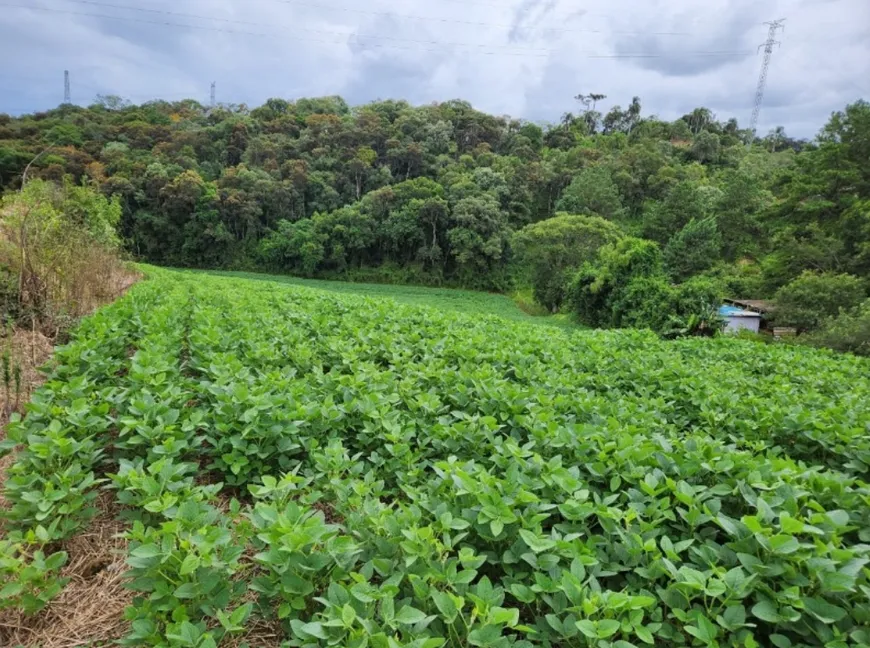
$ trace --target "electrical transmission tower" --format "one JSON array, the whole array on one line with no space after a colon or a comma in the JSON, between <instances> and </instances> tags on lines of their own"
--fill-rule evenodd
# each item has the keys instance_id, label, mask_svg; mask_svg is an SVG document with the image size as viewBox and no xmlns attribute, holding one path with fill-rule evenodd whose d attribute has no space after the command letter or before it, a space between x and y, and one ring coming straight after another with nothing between
<instances>
[{"instance_id":1,"label":"electrical transmission tower","mask_svg":"<svg viewBox=\"0 0 870 648\"><path fill-rule=\"evenodd\" d=\"M70 104L71 102L70 82L68 70L64 70L64 104Z\"/></svg>"},{"instance_id":2,"label":"electrical transmission tower","mask_svg":"<svg viewBox=\"0 0 870 648\"><path fill-rule=\"evenodd\" d=\"M749 144L751 146L755 138L757 123L762 103L767 78L768 70L774 46L782 44L775 38L778 30L784 29L784 24L785 19L779 19L769 22L765 22L769 27L767 40L761 45L759 45L759 49L764 48L764 56L756 91L753 111L750 123L751 137Z\"/></svg>"},{"instance_id":3,"label":"electrical transmission tower","mask_svg":"<svg viewBox=\"0 0 870 648\"><path fill-rule=\"evenodd\" d=\"M213 109L216 104L216 82L212 81L210 88L210 104Z\"/></svg>"}]
</instances>

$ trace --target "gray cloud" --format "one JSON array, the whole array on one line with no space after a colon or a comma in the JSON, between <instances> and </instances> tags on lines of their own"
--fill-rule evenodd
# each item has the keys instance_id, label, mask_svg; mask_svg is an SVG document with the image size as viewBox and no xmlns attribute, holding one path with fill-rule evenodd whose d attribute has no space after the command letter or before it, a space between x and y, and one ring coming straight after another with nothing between
<instances>
[{"instance_id":1,"label":"gray cloud","mask_svg":"<svg viewBox=\"0 0 870 648\"><path fill-rule=\"evenodd\" d=\"M555 122L562 113L579 109L573 98L579 91L607 94L600 110L640 95L645 111L671 120L698 106L710 107L721 119L736 117L744 124L749 118L761 59L755 48L767 36L763 20L788 18L781 48L774 53L760 126L762 130L781 124L795 136L813 136L832 112L868 92L870 73L870 4L865 0L769 0L761 5L754 0L611 0L585 3L581 12L568 0L405 0L400 7L390 0L371 0L363 7L348 0L150 0L147 12L65 0L46 0L39 5L56 11L24 8L25 0L8 0L23 7L2 7L0 18L0 110L15 114L54 107L62 100L64 68L71 70L73 102L87 105L97 93L118 94L138 102L158 97L208 100L210 81L217 81L218 101L256 105L268 98L342 94L352 105L380 98L407 99L415 104L461 97L486 112ZM94 0L113 4L134 6L132 0Z\"/></svg>"},{"instance_id":2,"label":"gray cloud","mask_svg":"<svg viewBox=\"0 0 870 648\"><path fill-rule=\"evenodd\" d=\"M523 0L515 10L508 36L509 42L521 42L527 39L533 29L539 25L549 15L557 4L556 0Z\"/></svg>"}]
</instances>

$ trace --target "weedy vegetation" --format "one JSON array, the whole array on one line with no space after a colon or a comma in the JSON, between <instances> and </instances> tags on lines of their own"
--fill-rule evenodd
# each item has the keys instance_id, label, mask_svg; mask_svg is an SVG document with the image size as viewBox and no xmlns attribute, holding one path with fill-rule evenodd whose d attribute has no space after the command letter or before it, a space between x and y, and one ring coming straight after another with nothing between
<instances>
[{"instance_id":1,"label":"weedy vegetation","mask_svg":"<svg viewBox=\"0 0 870 648\"><path fill-rule=\"evenodd\" d=\"M5 448L19 448L6 482L6 535L0 547L0 606L38 614L61 591L65 544L93 517L98 493L112 493L127 521L129 584L137 596L125 614L130 625L121 645L204 648L245 643L250 629L268 622L281 629L284 647L458 647L827 646L870 646L870 360L811 349L717 338L665 341L645 331L570 331L270 282L152 270L150 278L80 324L67 345L58 349L52 375L33 397L25 417L14 414Z\"/></svg>"}]
</instances>

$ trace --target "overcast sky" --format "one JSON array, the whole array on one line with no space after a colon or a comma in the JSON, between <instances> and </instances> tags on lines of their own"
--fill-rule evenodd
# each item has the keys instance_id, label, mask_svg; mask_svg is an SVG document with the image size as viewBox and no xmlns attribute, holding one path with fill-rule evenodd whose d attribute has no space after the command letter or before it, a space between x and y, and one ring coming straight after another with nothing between
<instances>
[{"instance_id":1,"label":"overcast sky","mask_svg":"<svg viewBox=\"0 0 870 648\"><path fill-rule=\"evenodd\" d=\"M0 0L0 112L18 114L56 106L63 98L63 69L70 70L73 103L87 105L97 93L120 95L137 103L155 98L178 99L189 97L208 103L210 81L216 81L217 101L258 105L270 97L292 98L339 94L355 105L379 98L401 98L416 104L460 98L485 111L540 121L556 121L565 111L578 111L575 94L593 92L607 95L599 110L640 97L644 112L672 120L700 105L712 109L721 120L733 117L748 125L762 56L756 47L767 38L766 20L787 18L771 63L759 133L782 124L791 136L812 137L833 111L870 94L870 0L126 0Z\"/></svg>"}]
</instances>

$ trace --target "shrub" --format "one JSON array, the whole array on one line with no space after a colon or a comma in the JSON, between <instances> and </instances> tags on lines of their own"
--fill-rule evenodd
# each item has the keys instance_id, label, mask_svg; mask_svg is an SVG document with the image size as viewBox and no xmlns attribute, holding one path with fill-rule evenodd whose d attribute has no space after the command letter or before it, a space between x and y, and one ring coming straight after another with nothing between
<instances>
[{"instance_id":1,"label":"shrub","mask_svg":"<svg viewBox=\"0 0 870 648\"><path fill-rule=\"evenodd\" d=\"M736 298L755 298L766 294L765 283L765 278L760 265L748 259L744 259L733 263L721 263L708 270L704 275L721 285L723 295Z\"/></svg>"},{"instance_id":2,"label":"shrub","mask_svg":"<svg viewBox=\"0 0 870 648\"><path fill-rule=\"evenodd\" d=\"M774 302L776 309L774 316L778 325L795 327L803 331L811 331L817 329L826 318L836 316L841 309L849 309L857 305L865 295L864 282L857 277L848 274L820 273L805 271L800 276L778 290L774 297Z\"/></svg>"},{"instance_id":3,"label":"shrub","mask_svg":"<svg viewBox=\"0 0 870 648\"><path fill-rule=\"evenodd\" d=\"M853 353L857 355L870 356L870 298L853 309L841 312L837 317L833 317L826 320L820 330L811 336L807 341L812 344L831 348L840 351Z\"/></svg>"},{"instance_id":4,"label":"shrub","mask_svg":"<svg viewBox=\"0 0 870 648\"><path fill-rule=\"evenodd\" d=\"M629 237L601 248L596 264L587 263L575 274L569 289L569 296L573 309L584 323L594 326L624 327L633 326L654 328L659 316L652 317L652 323L642 323L658 309L666 310L671 298L671 293L662 269L661 249L654 242ZM651 279L641 283L640 279Z\"/></svg>"},{"instance_id":5,"label":"shrub","mask_svg":"<svg viewBox=\"0 0 870 648\"><path fill-rule=\"evenodd\" d=\"M121 208L117 199L109 200L90 187L73 185L68 179L63 185L37 180L28 183L21 192L6 195L0 208L0 266L17 281L17 317L28 316L44 325L67 321L90 311L97 305L114 297L128 280L128 274L118 258L119 240L114 230L120 218ZM4 285L4 300L9 301L10 290Z\"/></svg>"},{"instance_id":6,"label":"shrub","mask_svg":"<svg viewBox=\"0 0 870 648\"><path fill-rule=\"evenodd\" d=\"M529 225L515 234L512 243L519 271L524 280L531 283L535 299L549 310L557 310L565 298L570 274L584 263L595 259L599 250L603 245L615 242L623 236L618 226L599 217L567 214L560 214L555 217Z\"/></svg>"},{"instance_id":7,"label":"shrub","mask_svg":"<svg viewBox=\"0 0 870 648\"><path fill-rule=\"evenodd\" d=\"M618 220L625 214L618 189L613 181L610 171L602 166L593 166L582 170L567 187L556 205L557 211L578 214L593 214L602 216L608 219Z\"/></svg>"},{"instance_id":8,"label":"shrub","mask_svg":"<svg viewBox=\"0 0 870 648\"><path fill-rule=\"evenodd\" d=\"M723 290L721 284L716 280L701 276L691 278L676 287L670 307L672 313L682 317L703 312L711 306L719 307L723 297Z\"/></svg>"},{"instance_id":9,"label":"shrub","mask_svg":"<svg viewBox=\"0 0 870 648\"><path fill-rule=\"evenodd\" d=\"M681 281L706 270L712 266L718 259L721 251L721 239L715 218L707 218L700 220L692 220L669 240L663 252L664 263L671 277L677 281Z\"/></svg>"},{"instance_id":10,"label":"shrub","mask_svg":"<svg viewBox=\"0 0 870 648\"><path fill-rule=\"evenodd\" d=\"M615 327L647 328L657 331L661 331L668 321L670 313L669 306L674 299L675 291L663 276L653 276L651 277L638 277L631 280L626 286L615 293L610 308L611 321Z\"/></svg>"}]
</instances>

